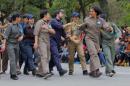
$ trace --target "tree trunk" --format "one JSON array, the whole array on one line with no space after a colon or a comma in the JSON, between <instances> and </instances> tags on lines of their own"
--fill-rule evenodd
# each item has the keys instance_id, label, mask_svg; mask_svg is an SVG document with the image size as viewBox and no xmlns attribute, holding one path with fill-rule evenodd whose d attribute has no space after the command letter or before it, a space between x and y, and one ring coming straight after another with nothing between
<instances>
[{"instance_id":1,"label":"tree trunk","mask_svg":"<svg viewBox=\"0 0 130 86\"><path fill-rule=\"evenodd\" d=\"M84 19L86 15L85 11L85 7L82 0L78 0L80 7L81 13L82 11L83 19Z\"/></svg>"}]
</instances>

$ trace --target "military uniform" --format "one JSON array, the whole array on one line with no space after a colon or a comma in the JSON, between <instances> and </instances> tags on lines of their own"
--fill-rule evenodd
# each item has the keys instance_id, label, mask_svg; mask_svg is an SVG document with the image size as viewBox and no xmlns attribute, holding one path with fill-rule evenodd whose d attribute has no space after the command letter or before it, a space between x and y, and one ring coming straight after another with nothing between
<instances>
[{"instance_id":1,"label":"military uniform","mask_svg":"<svg viewBox=\"0 0 130 86\"><path fill-rule=\"evenodd\" d=\"M21 32L21 28L19 24L10 24L6 30L4 34L4 37L7 41L7 51L10 62L10 74L13 75L17 75L16 70L17 72L17 63L19 59L19 45L18 38L23 35L22 30Z\"/></svg>"},{"instance_id":2,"label":"military uniform","mask_svg":"<svg viewBox=\"0 0 130 86\"><path fill-rule=\"evenodd\" d=\"M69 39L68 42L69 57L69 62L68 60L69 64L69 73L73 72L72 73L74 72L74 59L75 51L77 51L78 55L79 56L82 68L83 71L87 71L86 61L85 58L85 54L84 53L82 40L80 38L81 31L77 29L79 28L77 26L80 24L78 23L71 23L70 25L65 27L67 30L66 29L66 34L71 36L71 37L75 36L78 38L75 40L79 40L79 43L76 43Z\"/></svg>"},{"instance_id":3,"label":"military uniform","mask_svg":"<svg viewBox=\"0 0 130 86\"><path fill-rule=\"evenodd\" d=\"M49 73L49 67L50 53L50 36L46 29L42 28L42 24L43 25L48 23L42 19L40 20L36 23L36 25L34 30L34 34L36 37L37 35L39 39L38 40L38 46L39 44L38 50L40 57L40 62L38 66L38 70L37 74L43 75L47 73Z\"/></svg>"},{"instance_id":4,"label":"military uniform","mask_svg":"<svg viewBox=\"0 0 130 86\"><path fill-rule=\"evenodd\" d=\"M85 17L84 24L83 23L80 27L80 29L85 31L86 35L85 37L87 48L89 52L90 56L90 71L92 72L98 70L100 67L101 66L100 63L98 55L98 53L100 50L100 30L101 28L105 29L109 29L107 28L109 27L105 26L105 21L103 19L99 18L96 19L92 17L87 17L86 19Z\"/></svg>"},{"instance_id":5,"label":"military uniform","mask_svg":"<svg viewBox=\"0 0 130 86\"><path fill-rule=\"evenodd\" d=\"M114 70L114 66L115 54L115 42L114 44L115 39L115 35L116 35L114 31L115 31L113 27L113 31L114 32L108 32L104 30L101 30L101 37L103 52L104 52L106 61L107 61L105 65L106 67L105 71L106 73L110 73ZM112 27L111 25L113 24L109 23L110 26Z\"/></svg>"}]
</instances>

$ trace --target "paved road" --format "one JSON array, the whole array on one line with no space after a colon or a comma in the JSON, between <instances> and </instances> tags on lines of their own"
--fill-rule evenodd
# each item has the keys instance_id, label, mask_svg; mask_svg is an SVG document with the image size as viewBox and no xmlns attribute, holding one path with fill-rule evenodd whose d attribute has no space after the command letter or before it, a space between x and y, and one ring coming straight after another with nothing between
<instances>
[{"instance_id":1,"label":"paved road","mask_svg":"<svg viewBox=\"0 0 130 86\"><path fill-rule=\"evenodd\" d=\"M4 75L0 75L0 86L130 86L130 67L116 67L117 74L113 77L112 78L110 77L105 76L105 74L104 74L99 78L92 78L88 76L83 76L82 73L80 65L76 64L75 65L75 72L73 76L70 76L66 74L66 75L62 77L61 78L58 74L55 68L54 74L55 72L55 75L48 80L45 80L41 78L34 77L31 75L28 76L22 75L19 76L20 79L17 81L10 80L9 75L9 73L8 73ZM68 69L67 65L68 64L63 64L64 68ZM104 68L101 68L101 71L104 72Z\"/></svg>"}]
</instances>

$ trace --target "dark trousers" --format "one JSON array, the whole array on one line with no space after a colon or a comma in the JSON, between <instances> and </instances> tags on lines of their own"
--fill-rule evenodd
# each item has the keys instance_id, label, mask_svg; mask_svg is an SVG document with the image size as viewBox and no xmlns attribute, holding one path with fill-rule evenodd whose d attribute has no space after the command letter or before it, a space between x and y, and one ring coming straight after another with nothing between
<instances>
[{"instance_id":1,"label":"dark trousers","mask_svg":"<svg viewBox=\"0 0 130 86\"><path fill-rule=\"evenodd\" d=\"M28 64L27 58L24 52L24 43L22 42L21 41L19 46L20 48L20 56L19 61L20 69L25 61L24 71L25 70L27 70L28 66L27 68Z\"/></svg>"},{"instance_id":2,"label":"dark trousers","mask_svg":"<svg viewBox=\"0 0 130 86\"><path fill-rule=\"evenodd\" d=\"M61 61L61 57L59 52L58 45L54 40L51 40L50 48L51 52L51 61L50 59L49 67L50 71L52 71L54 66L56 66L58 71L60 72L62 70Z\"/></svg>"},{"instance_id":3,"label":"dark trousers","mask_svg":"<svg viewBox=\"0 0 130 86\"><path fill-rule=\"evenodd\" d=\"M29 45L27 45L25 44L23 48L23 52L26 56L25 63L26 63L25 68L27 67L27 69L33 71L31 70L35 69L34 61L33 56L33 46Z\"/></svg>"}]
</instances>

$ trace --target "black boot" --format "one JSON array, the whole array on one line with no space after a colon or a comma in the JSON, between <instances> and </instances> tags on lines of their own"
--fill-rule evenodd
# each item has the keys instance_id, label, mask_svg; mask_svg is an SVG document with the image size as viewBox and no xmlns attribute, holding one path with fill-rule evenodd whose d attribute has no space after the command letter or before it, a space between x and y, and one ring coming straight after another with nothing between
<instances>
[{"instance_id":1,"label":"black boot","mask_svg":"<svg viewBox=\"0 0 130 86\"><path fill-rule=\"evenodd\" d=\"M69 75L73 75L73 72L71 71L69 71Z\"/></svg>"},{"instance_id":2,"label":"black boot","mask_svg":"<svg viewBox=\"0 0 130 86\"><path fill-rule=\"evenodd\" d=\"M88 71L86 70L84 70L83 73L83 75L88 75Z\"/></svg>"},{"instance_id":3,"label":"black boot","mask_svg":"<svg viewBox=\"0 0 130 86\"><path fill-rule=\"evenodd\" d=\"M112 73L116 74L115 70L112 70Z\"/></svg>"},{"instance_id":4,"label":"black boot","mask_svg":"<svg viewBox=\"0 0 130 86\"><path fill-rule=\"evenodd\" d=\"M67 70L61 69L63 70L59 71L59 75L62 76L67 73Z\"/></svg>"},{"instance_id":5,"label":"black boot","mask_svg":"<svg viewBox=\"0 0 130 86\"><path fill-rule=\"evenodd\" d=\"M10 78L14 80L18 80L19 78L18 79L17 75L11 75Z\"/></svg>"},{"instance_id":6,"label":"black boot","mask_svg":"<svg viewBox=\"0 0 130 86\"><path fill-rule=\"evenodd\" d=\"M48 72L52 75L54 75L54 73L52 72Z\"/></svg>"},{"instance_id":7,"label":"black boot","mask_svg":"<svg viewBox=\"0 0 130 86\"><path fill-rule=\"evenodd\" d=\"M36 71L38 70L34 69L32 71L32 75L36 76L34 75L36 75Z\"/></svg>"},{"instance_id":8,"label":"black boot","mask_svg":"<svg viewBox=\"0 0 130 86\"><path fill-rule=\"evenodd\" d=\"M23 74L28 75L29 75L28 71L26 70L28 69L24 69Z\"/></svg>"}]
</instances>

